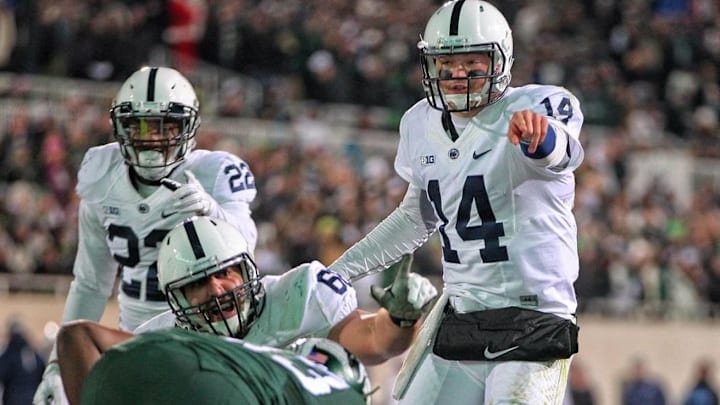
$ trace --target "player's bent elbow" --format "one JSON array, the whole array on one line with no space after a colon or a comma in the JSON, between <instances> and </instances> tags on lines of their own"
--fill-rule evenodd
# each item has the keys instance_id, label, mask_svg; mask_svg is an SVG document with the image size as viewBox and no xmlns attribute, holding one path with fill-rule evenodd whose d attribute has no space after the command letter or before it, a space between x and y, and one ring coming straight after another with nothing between
<instances>
[{"instance_id":1,"label":"player's bent elbow","mask_svg":"<svg viewBox=\"0 0 720 405\"><path fill-rule=\"evenodd\" d=\"M83 319L79 320L73 320L61 326L57 334L56 339L59 353L60 352L67 347L89 335L91 327L91 321Z\"/></svg>"}]
</instances>

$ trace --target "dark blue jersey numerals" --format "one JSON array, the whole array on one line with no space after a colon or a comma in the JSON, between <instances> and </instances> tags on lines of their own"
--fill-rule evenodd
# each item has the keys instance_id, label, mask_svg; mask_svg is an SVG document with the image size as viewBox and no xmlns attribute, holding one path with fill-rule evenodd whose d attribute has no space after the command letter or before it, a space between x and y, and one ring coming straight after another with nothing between
<instances>
[{"instance_id":1,"label":"dark blue jersey numerals","mask_svg":"<svg viewBox=\"0 0 720 405\"><path fill-rule=\"evenodd\" d=\"M253 175L248 166L244 163L236 164L232 164L225 167L223 171L226 174L232 174L229 178L229 185L232 192L236 192L248 189L255 189L255 180Z\"/></svg>"},{"instance_id":2,"label":"dark blue jersey numerals","mask_svg":"<svg viewBox=\"0 0 720 405\"><path fill-rule=\"evenodd\" d=\"M484 247L479 249L480 257L484 263L500 262L509 260L506 246L500 246L499 238L505 235L503 223L497 221L492 209L482 175L475 175L466 177L463 187L462 197L456 215L456 232L464 241L475 240L484 240ZM446 231L446 227L449 221L443 210L442 201L438 180L432 180L428 183L427 192L429 197L442 224L438 229L443 242L443 254L445 262L454 263L461 263L457 251L452 249L451 243ZM474 212L476 212L481 222L481 225L469 226Z\"/></svg>"},{"instance_id":3,"label":"dark blue jersey numerals","mask_svg":"<svg viewBox=\"0 0 720 405\"><path fill-rule=\"evenodd\" d=\"M332 271L325 269L322 270L317 273L317 281L326 285L331 289L338 294L343 294L347 291L348 283L338 274Z\"/></svg>"},{"instance_id":4,"label":"dark blue jersey numerals","mask_svg":"<svg viewBox=\"0 0 720 405\"><path fill-rule=\"evenodd\" d=\"M144 280L132 280L128 282L123 280L120 287L126 295L133 298L151 301L165 301L165 296L159 289L159 283L157 275L157 260L149 266ZM121 256L113 253L113 257L120 266L120 271L124 267L135 267L140 261L139 244L140 240L131 227L112 224L108 228L108 239L112 241L116 238L124 238L127 242L128 256ZM152 230L142 241L144 247L155 249L169 231L167 230ZM145 297L141 297L141 291L143 282L145 285Z\"/></svg>"},{"instance_id":5,"label":"dark blue jersey numerals","mask_svg":"<svg viewBox=\"0 0 720 405\"><path fill-rule=\"evenodd\" d=\"M563 97L559 103L556 111L554 110L549 97L545 97L541 102L546 109L546 114L550 117L554 117L558 119L566 125L573 115L573 106L568 97Z\"/></svg>"}]
</instances>

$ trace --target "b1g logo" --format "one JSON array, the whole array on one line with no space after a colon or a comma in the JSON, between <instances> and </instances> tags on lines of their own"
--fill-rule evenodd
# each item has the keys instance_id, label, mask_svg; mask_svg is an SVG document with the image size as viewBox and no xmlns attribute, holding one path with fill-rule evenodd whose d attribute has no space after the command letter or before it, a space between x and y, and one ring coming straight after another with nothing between
<instances>
[{"instance_id":1,"label":"b1g logo","mask_svg":"<svg viewBox=\"0 0 720 405\"><path fill-rule=\"evenodd\" d=\"M105 215L111 215L116 216L120 215L120 209L119 207L109 206L103 206L103 211Z\"/></svg>"},{"instance_id":2,"label":"b1g logo","mask_svg":"<svg viewBox=\"0 0 720 405\"><path fill-rule=\"evenodd\" d=\"M435 155L427 155L421 157L421 164L422 166L426 166L430 165L435 164Z\"/></svg>"}]
</instances>

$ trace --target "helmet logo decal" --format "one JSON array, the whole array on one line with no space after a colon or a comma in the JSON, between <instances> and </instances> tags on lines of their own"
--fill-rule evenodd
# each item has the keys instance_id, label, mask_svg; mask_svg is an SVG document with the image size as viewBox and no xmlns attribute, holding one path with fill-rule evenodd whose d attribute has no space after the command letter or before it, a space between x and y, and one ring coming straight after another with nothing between
<instances>
[{"instance_id":1,"label":"helmet logo decal","mask_svg":"<svg viewBox=\"0 0 720 405\"><path fill-rule=\"evenodd\" d=\"M156 78L158 69L157 67L152 67L149 73L148 81L147 96L147 101L154 101L155 95Z\"/></svg>"},{"instance_id":2,"label":"helmet logo decal","mask_svg":"<svg viewBox=\"0 0 720 405\"><path fill-rule=\"evenodd\" d=\"M185 229L187 236L196 259L204 258L206 255L199 238L195 225L193 221L187 221L182 225Z\"/></svg>"}]
</instances>

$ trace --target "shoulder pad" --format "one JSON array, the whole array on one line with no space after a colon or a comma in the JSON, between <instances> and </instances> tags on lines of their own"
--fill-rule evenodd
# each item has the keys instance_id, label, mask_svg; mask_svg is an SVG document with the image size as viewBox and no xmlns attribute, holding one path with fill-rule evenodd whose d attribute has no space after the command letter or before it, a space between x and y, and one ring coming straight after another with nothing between
<instances>
[{"instance_id":1,"label":"shoulder pad","mask_svg":"<svg viewBox=\"0 0 720 405\"><path fill-rule=\"evenodd\" d=\"M213 178L217 175L218 171L222 169L224 165L240 162L244 163L240 158L228 152L222 151L194 150L188 157L185 169L191 170L196 176L205 178L206 177Z\"/></svg>"},{"instance_id":2,"label":"shoulder pad","mask_svg":"<svg viewBox=\"0 0 720 405\"><path fill-rule=\"evenodd\" d=\"M81 198L87 199L96 194L100 194L104 195L106 190L112 182L108 181L113 175L115 170L120 166L124 166L124 162L117 143L110 143L104 145L93 147L87 150L83 158L77 177L77 182L76 191Z\"/></svg>"},{"instance_id":3,"label":"shoulder pad","mask_svg":"<svg viewBox=\"0 0 720 405\"><path fill-rule=\"evenodd\" d=\"M511 106L516 105L521 105L534 106L541 103L546 98L559 95L575 98L573 94L564 87L552 85L544 85L531 84L520 87L509 89L505 96L501 99L501 103Z\"/></svg>"}]
</instances>

